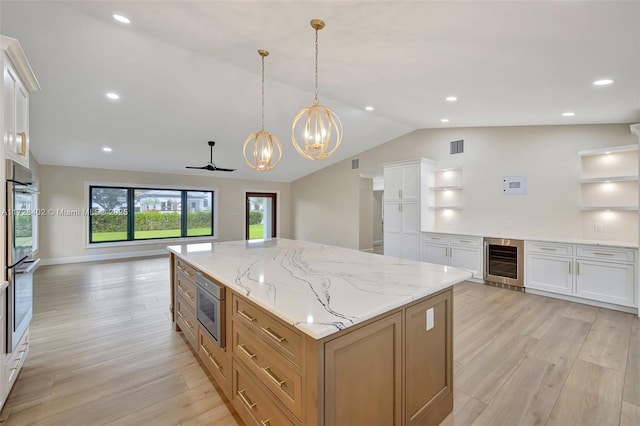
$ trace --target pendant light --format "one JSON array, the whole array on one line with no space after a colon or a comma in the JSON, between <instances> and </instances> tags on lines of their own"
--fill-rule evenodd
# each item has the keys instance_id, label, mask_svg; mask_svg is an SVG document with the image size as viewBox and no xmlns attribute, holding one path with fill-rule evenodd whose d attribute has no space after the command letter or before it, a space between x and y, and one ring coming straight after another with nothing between
<instances>
[{"instance_id":1,"label":"pendant light","mask_svg":"<svg viewBox=\"0 0 640 426\"><path fill-rule=\"evenodd\" d=\"M292 128L292 142L297 152L303 157L312 160L320 160L325 159L332 155L340 145L343 135L341 122L335 113L328 108L318 103L318 31L324 28L325 24L321 19L313 19L310 23L315 32L315 95L314 104L301 110L294 118Z\"/></svg>"},{"instance_id":2,"label":"pendant light","mask_svg":"<svg viewBox=\"0 0 640 426\"><path fill-rule=\"evenodd\" d=\"M256 171L265 172L273 169L278 165L282 157L282 150L281 145L276 136L264 130L264 58L270 54L267 50L260 49L257 53L261 56L262 62L262 78L261 83L262 87L261 122L261 130L248 136L244 142L243 149L243 153L245 161L249 167ZM250 162L249 158L253 159Z\"/></svg>"}]
</instances>

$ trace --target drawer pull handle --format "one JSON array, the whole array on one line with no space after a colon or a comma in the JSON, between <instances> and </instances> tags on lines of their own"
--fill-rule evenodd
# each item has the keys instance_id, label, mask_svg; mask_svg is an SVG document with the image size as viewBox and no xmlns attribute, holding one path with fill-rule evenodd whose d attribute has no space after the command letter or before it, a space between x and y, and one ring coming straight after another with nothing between
<instances>
[{"instance_id":1,"label":"drawer pull handle","mask_svg":"<svg viewBox=\"0 0 640 426\"><path fill-rule=\"evenodd\" d=\"M253 354L247 350L245 345L243 343L242 345L238 345L238 348L250 359L252 359L256 357L256 356L257 355Z\"/></svg>"},{"instance_id":2,"label":"drawer pull handle","mask_svg":"<svg viewBox=\"0 0 640 426\"><path fill-rule=\"evenodd\" d=\"M178 287L190 300L195 301L194 296L193 296L183 287L179 284L178 283Z\"/></svg>"},{"instance_id":3,"label":"drawer pull handle","mask_svg":"<svg viewBox=\"0 0 640 426\"><path fill-rule=\"evenodd\" d=\"M440 240L440 238L438 237L430 237L431 240Z\"/></svg>"},{"instance_id":4,"label":"drawer pull handle","mask_svg":"<svg viewBox=\"0 0 640 426\"><path fill-rule=\"evenodd\" d=\"M281 387L287 382L284 380L280 380L271 372L270 367L263 367L262 370L272 381L280 387Z\"/></svg>"},{"instance_id":5,"label":"drawer pull handle","mask_svg":"<svg viewBox=\"0 0 640 426\"><path fill-rule=\"evenodd\" d=\"M612 256L615 254L611 253L599 252L595 252L592 254L600 256Z\"/></svg>"},{"instance_id":6,"label":"drawer pull handle","mask_svg":"<svg viewBox=\"0 0 640 426\"><path fill-rule=\"evenodd\" d=\"M244 311L238 311L238 314L242 317L246 319L247 321L252 322L256 321L256 318L249 315Z\"/></svg>"},{"instance_id":7,"label":"drawer pull handle","mask_svg":"<svg viewBox=\"0 0 640 426\"><path fill-rule=\"evenodd\" d=\"M205 353L209 359L214 365L216 368L216 369L220 370L222 367L222 365L218 363L214 356L211 354L203 344L201 344L200 347Z\"/></svg>"},{"instance_id":8,"label":"drawer pull handle","mask_svg":"<svg viewBox=\"0 0 640 426\"><path fill-rule=\"evenodd\" d=\"M268 426L272 423L270 423L270 419L265 420L261 421L262 426Z\"/></svg>"},{"instance_id":9,"label":"drawer pull handle","mask_svg":"<svg viewBox=\"0 0 640 426\"><path fill-rule=\"evenodd\" d=\"M541 250L548 251L555 251L558 249L553 248L541 247Z\"/></svg>"},{"instance_id":10,"label":"drawer pull handle","mask_svg":"<svg viewBox=\"0 0 640 426\"><path fill-rule=\"evenodd\" d=\"M176 265L177 269L178 269L186 274L187 276L192 277L192 274L188 271L179 265Z\"/></svg>"},{"instance_id":11,"label":"drawer pull handle","mask_svg":"<svg viewBox=\"0 0 640 426\"><path fill-rule=\"evenodd\" d=\"M248 408L250 410L252 410L256 405L257 404L253 403L244 395L245 391L244 389L242 390L238 390L237 393L240 398L243 402Z\"/></svg>"},{"instance_id":12,"label":"drawer pull handle","mask_svg":"<svg viewBox=\"0 0 640 426\"><path fill-rule=\"evenodd\" d=\"M203 344L201 344L200 347L205 353L208 358L211 358L212 355L211 354Z\"/></svg>"},{"instance_id":13,"label":"drawer pull handle","mask_svg":"<svg viewBox=\"0 0 640 426\"><path fill-rule=\"evenodd\" d=\"M185 324L186 324L188 328L192 330L193 329L193 325L191 324L189 320L185 320Z\"/></svg>"},{"instance_id":14,"label":"drawer pull handle","mask_svg":"<svg viewBox=\"0 0 640 426\"><path fill-rule=\"evenodd\" d=\"M469 240L459 240L459 242L468 243L472 242Z\"/></svg>"},{"instance_id":15,"label":"drawer pull handle","mask_svg":"<svg viewBox=\"0 0 640 426\"><path fill-rule=\"evenodd\" d=\"M286 339L287 338L281 337L276 334L268 327L261 327L261 330L270 337L279 343L283 343Z\"/></svg>"},{"instance_id":16,"label":"drawer pull handle","mask_svg":"<svg viewBox=\"0 0 640 426\"><path fill-rule=\"evenodd\" d=\"M193 325L184 317L180 311L178 311L178 315L185 323L189 329L193 329Z\"/></svg>"}]
</instances>

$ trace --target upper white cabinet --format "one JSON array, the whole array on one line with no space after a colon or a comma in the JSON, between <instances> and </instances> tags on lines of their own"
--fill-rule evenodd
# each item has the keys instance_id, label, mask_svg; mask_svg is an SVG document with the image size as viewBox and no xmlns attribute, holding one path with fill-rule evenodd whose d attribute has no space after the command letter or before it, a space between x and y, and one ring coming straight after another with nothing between
<instances>
[{"instance_id":1,"label":"upper white cabinet","mask_svg":"<svg viewBox=\"0 0 640 426\"><path fill-rule=\"evenodd\" d=\"M431 229L433 225L433 216L429 208L432 204L433 196L429 193L433 172L434 161L426 159L413 160L383 164L384 170L384 254L399 257L416 260L420 260L420 237L422 229Z\"/></svg>"},{"instance_id":2,"label":"upper white cabinet","mask_svg":"<svg viewBox=\"0 0 640 426\"><path fill-rule=\"evenodd\" d=\"M8 37L0 36L1 60L3 79L0 93L2 100L3 112L0 123L2 131L5 158L13 160L29 168L29 152L30 144L29 121L29 93L40 89L38 82L18 41Z\"/></svg>"}]
</instances>

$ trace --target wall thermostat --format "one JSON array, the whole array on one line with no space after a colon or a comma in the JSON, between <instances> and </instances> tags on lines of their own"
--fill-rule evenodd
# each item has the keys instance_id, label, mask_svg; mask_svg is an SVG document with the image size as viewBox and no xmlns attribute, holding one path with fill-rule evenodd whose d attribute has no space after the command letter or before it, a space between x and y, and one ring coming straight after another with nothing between
<instances>
[{"instance_id":1,"label":"wall thermostat","mask_svg":"<svg viewBox=\"0 0 640 426\"><path fill-rule=\"evenodd\" d=\"M527 193L527 180L526 176L505 176L503 179L503 195L519 195Z\"/></svg>"}]
</instances>

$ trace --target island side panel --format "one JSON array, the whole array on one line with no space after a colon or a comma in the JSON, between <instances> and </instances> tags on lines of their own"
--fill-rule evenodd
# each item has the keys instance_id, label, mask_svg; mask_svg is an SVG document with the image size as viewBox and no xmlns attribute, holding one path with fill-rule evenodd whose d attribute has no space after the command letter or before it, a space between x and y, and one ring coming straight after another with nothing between
<instances>
[{"instance_id":1,"label":"island side panel","mask_svg":"<svg viewBox=\"0 0 640 426\"><path fill-rule=\"evenodd\" d=\"M448 289L408 307L405 311L404 333L405 337L404 363L405 367L405 425L437 425L453 410L453 290Z\"/></svg>"},{"instance_id":2,"label":"island side panel","mask_svg":"<svg viewBox=\"0 0 640 426\"><path fill-rule=\"evenodd\" d=\"M170 307L169 307L171 315L171 321L178 330L176 323L175 318L175 299L176 295L175 288L175 276L176 272L175 263L175 254L171 253L170 254Z\"/></svg>"}]
</instances>

